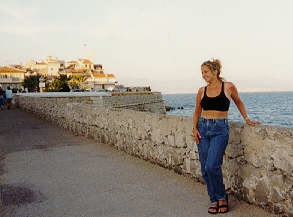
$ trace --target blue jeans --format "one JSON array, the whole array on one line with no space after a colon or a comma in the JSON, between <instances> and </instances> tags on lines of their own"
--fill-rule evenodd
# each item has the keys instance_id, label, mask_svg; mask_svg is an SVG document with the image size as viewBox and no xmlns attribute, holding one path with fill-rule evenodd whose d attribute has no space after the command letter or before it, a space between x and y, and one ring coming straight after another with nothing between
<instances>
[{"instance_id":1,"label":"blue jeans","mask_svg":"<svg viewBox=\"0 0 293 217\"><path fill-rule=\"evenodd\" d=\"M221 168L223 162L223 158L229 138L229 126L227 118L215 119L207 119L199 116L198 124L197 128L201 136L197 145L198 147L199 159L201 164L201 168L202 176L207 186L208 195L209 195L211 203L215 203L219 200L226 200L225 186L223 183L222 169Z\"/></svg>"}]
</instances>

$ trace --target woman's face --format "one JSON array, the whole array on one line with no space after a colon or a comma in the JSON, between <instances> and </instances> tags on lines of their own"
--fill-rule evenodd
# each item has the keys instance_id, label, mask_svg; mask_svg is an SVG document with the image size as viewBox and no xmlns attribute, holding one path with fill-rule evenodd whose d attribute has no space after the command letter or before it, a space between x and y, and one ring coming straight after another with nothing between
<instances>
[{"instance_id":1,"label":"woman's face","mask_svg":"<svg viewBox=\"0 0 293 217\"><path fill-rule=\"evenodd\" d=\"M212 80L217 79L217 76L215 72L211 71L209 67L207 65L203 65L201 68L202 72L202 76L204 80L208 83L210 83Z\"/></svg>"}]
</instances>

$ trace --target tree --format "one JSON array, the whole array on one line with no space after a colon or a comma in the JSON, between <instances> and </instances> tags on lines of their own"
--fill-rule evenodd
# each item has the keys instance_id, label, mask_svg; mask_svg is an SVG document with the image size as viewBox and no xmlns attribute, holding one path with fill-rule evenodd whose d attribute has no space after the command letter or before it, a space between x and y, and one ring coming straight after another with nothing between
<instances>
[{"instance_id":1,"label":"tree","mask_svg":"<svg viewBox=\"0 0 293 217\"><path fill-rule=\"evenodd\" d=\"M70 90L69 85L68 87L68 82L70 79L65 75L60 75L59 79L61 83L61 87L60 91L63 92L69 92Z\"/></svg>"},{"instance_id":2,"label":"tree","mask_svg":"<svg viewBox=\"0 0 293 217\"><path fill-rule=\"evenodd\" d=\"M69 81L70 82L68 82L72 89L79 89L81 88L81 84L85 82L87 78L86 77L85 75L73 75Z\"/></svg>"},{"instance_id":3,"label":"tree","mask_svg":"<svg viewBox=\"0 0 293 217\"><path fill-rule=\"evenodd\" d=\"M42 77L38 74L39 75L31 75L27 77L25 77L23 84L24 88L28 88L28 91L31 92L35 90L37 88L38 90L39 86L39 78Z\"/></svg>"},{"instance_id":4,"label":"tree","mask_svg":"<svg viewBox=\"0 0 293 217\"><path fill-rule=\"evenodd\" d=\"M49 91L64 92L69 92L70 90L70 89L67 83L69 79L68 79L66 75L61 75L59 78L55 79L51 82L50 83L48 82L46 86L47 86L47 90Z\"/></svg>"}]
</instances>

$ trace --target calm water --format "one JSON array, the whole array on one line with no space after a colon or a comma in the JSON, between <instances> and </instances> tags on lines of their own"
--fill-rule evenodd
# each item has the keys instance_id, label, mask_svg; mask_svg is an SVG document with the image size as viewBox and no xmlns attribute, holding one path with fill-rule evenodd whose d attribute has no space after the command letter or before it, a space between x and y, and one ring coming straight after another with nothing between
<instances>
[{"instance_id":1,"label":"calm water","mask_svg":"<svg viewBox=\"0 0 293 217\"><path fill-rule=\"evenodd\" d=\"M256 120L260 121L263 125L272 125L293 128L293 92L270 92L266 93L238 93L245 106L248 117L252 120ZM167 115L188 116L192 116L195 108L196 94L163 94L164 104L177 108L174 110L166 113ZM239 111L233 101L231 100L229 112L229 120L234 121L239 121L244 122L244 121ZM184 109L176 109L183 105Z\"/></svg>"}]
</instances>

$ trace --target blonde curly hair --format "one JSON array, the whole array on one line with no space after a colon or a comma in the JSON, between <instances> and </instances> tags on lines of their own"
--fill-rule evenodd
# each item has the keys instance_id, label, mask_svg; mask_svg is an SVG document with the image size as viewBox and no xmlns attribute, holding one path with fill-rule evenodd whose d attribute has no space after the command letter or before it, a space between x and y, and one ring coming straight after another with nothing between
<instances>
[{"instance_id":1,"label":"blonde curly hair","mask_svg":"<svg viewBox=\"0 0 293 217\"><path fill-rule=\"evenodd\" d=\"M220 60L218 59L211 59L213 60L208 60L204 62L203 62L201 66L205 66L204 65L208 67L210 67L208 68L212 71L216 71L217 73L217 78L222 81L226 80L224 78L220 76L222 68L222 65Z\"/></svg>"}]
</instances>

